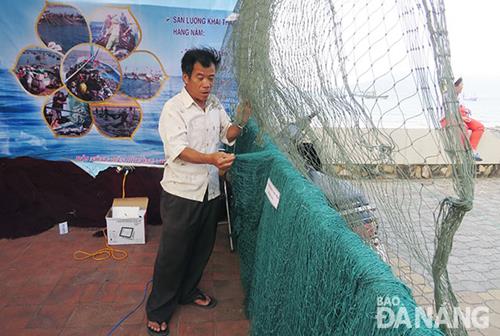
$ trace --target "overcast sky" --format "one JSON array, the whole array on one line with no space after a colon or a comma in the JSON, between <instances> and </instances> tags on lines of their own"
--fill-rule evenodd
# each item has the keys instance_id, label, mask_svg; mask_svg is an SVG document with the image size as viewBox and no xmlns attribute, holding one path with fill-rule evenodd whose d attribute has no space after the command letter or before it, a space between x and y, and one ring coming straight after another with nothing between
<instances>
[{"instance_id":1,"label":"overcast sky","mask_svg":"<svg viewBox=\"0 0 500 336\"><path fill-rule=\"evenodd\" d=\"M500 77L500 1L496 0L445 0L447 22L451 47L452 66L455 76L461 76L484 75Z\"/></svg>"}]
</instances>

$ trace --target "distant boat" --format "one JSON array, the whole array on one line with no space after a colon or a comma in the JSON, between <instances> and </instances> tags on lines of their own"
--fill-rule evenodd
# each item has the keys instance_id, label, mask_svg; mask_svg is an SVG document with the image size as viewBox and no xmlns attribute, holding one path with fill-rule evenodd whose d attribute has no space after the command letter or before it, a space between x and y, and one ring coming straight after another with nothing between
<instances>
[{"instance_id":1,"label":"distant boat","mask_svg":"<svg viewBox=\"0 0 500 336\"><path fill-rule=\"evenodd\" d=\"M464 94L466 93L463 93L463 99L467 101L477 101L479 99L478 96L474 95L472 96L468 96Z\"/></svg>"},{"instance_id":2,"label":"distant boat","mask_svg":"<svg viewBox=\"0 0 500 336\"><path fill-rule=\"evenodd\" d=\"M390 96L386 95L379 95L374 91L367 91L365 92L354 92L353 95L354 96L363 98L368 99L386 99Z\"/></svg>"},{"instance_id":3,"label":"distant boat","mask_svg":"<svg viewBox=\"0 0 500 336\"><path fill-rule=\"evenodd\" d=\"M471 97L464 97L464 100L469 101L477 101L479 98L477 96L473 96Z\"/></svg>"}]
</instances>

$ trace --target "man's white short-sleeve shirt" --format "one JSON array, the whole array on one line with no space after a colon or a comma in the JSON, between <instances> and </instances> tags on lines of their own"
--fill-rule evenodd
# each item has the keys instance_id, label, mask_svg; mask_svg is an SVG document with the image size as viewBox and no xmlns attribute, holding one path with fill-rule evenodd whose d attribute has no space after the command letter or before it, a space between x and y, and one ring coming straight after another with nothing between
<instances>
[{"instance_id":1,"label":"man's white short-sleeve shirt","mask_svg":"<svg viewBox=\"0 0 500 336\"><path fill-rule=\"evenodd\" d=\"M223 106L214 95L210 95L206 104L205 111L194 101L184 87L181 92L166 102L162 111L159 122L159 131L164 147L164 151L167 159L161 184L164 190L171 194L191 200L202 201L208 187L208 200L212 199L220 195L218 170L215 166L207 164L194 164L182 160L177 156L187 147L203 153L212 153L218 151L221 142L231 146L234 142L229 143L227 139L227 132L231 124Z\"/></svg>"}]
</instances>

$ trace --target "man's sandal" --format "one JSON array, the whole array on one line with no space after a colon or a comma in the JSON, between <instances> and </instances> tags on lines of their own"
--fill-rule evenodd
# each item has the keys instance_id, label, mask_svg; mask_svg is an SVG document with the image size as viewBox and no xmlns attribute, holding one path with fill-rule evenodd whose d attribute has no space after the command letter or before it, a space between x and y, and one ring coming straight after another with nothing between
<instances>
[{"instance_id":1,"label":"man's sandal","mask_svg":"<svg viewBox=\"0 0 500 336\"><path fill-rule=\"evenodd\" d=\"M204 293L200 290L199 292L193 299L189 304L201 308L210 309L215 308L217 304L217 300L213 297L209 296L209 295ZM206 304L197 303L196 300L208 300L208 303Z\"/></svg>"},{"instance_id":2,"label":"man's sandal","mask_svg":"<svg viewBox=\"0 0 500 336\"><path fill-rule=\"evenodd\" d=\"M147 326L147 332L149 336L168 336L169 334L169 328L167 323L167 327L166 330L162 330L158 331L153 330L148 324ZM166 322L157 322L161 329L161 325ZM152 322L154 321L149 321Z\"/></svg>"}]
</instances>

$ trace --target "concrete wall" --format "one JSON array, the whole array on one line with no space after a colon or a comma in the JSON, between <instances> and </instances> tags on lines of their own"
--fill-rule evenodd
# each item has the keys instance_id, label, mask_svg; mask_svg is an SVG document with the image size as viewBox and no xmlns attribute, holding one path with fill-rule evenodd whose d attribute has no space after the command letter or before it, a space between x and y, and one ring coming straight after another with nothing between
<instances>
[{"instance_id":1,"label":"concrete wall","mask_svg":"<svg viewBox=\"0 0 500 336\"><path fill-rule=\"evenodd\" d=\"M406 160L411 164L420 164L424 163L431 164L442 164L447 163L447 158L444 157L445 153L441 144L439 147L433 140L434 138L438 139L439 135L437 133L443 131L441 130L409 129L411 130L395 130L393 134L393 138L398 144L403 143L410 144L413 140L413 145L408 149L403 151L402 153ZM482 164L496 164L500 163L500 130L494 129L487 129L483 135L478 147L478 151L483 159ZM428 157L425 163L422 157L422 153L426 153ZM396 164L404 163L404 160L396 158ZM427 132L433 132L431 137ZM437 141L438 144L442 141Z\"/></svg>"},{"instance_id":2,"label":"concrete wall","mask_svg":"<svg viewBox=\"0 0 500 336\"><path fill-rule=\"evenodd\" d=\"M449 160L446 155L441 143L440 133L442 129L384 129L380 131L382 135L391 138L397 147L392 157L397 165L414 165L427 164L431 165L440 164L450 164ZM500 128L486 129L486 130L479 144L478 151L483 159L482 164L500 164ZM359 164L371 164L376 163L376 159L379 155L374 153L377 149L370 149L370 146L354 146L347 154ZM347 134L340 129L335 129L335 135L340 138L340 143L356 144L360 143L359 138L363 138L363 143L374 144L379 143L375 136L371 135L369 131L360 130L357 135ZM319 128L314 131L320 139L324 138L322 129ZM341 164L341 162L328 162L331 164ZM331 141L325 140L324 144L331 143Z\"/></svg>"}]
</instances>

